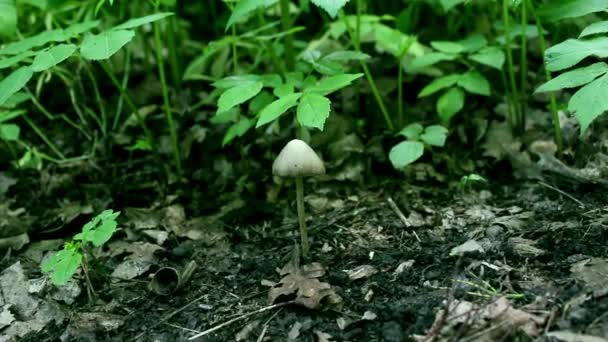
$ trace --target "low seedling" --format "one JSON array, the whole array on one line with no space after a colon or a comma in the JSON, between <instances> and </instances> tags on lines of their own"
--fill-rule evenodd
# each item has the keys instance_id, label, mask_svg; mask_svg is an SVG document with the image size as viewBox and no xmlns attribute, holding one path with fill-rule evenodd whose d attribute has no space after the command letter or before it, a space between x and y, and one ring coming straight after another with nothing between
<instances>
[{"instance_id":1,"label":"low seedling","mask_svg":"<svg viewBox=\"0 0 608 342\"><path fill-rule=\"evenodd\" d=\"M49 258L41 264L41 270L45 273L50 273L52 283L58 286L66 284L82 264L83 258L83 249L86 249L90 243L95 247L100 247L108 241L116 230L117 226L116 218L120 215L120 212L113 212L113 210L105 210L83 226L82 231L74 236L72 241L65 243L64 248Z\"/></svg>"}]
</instances>

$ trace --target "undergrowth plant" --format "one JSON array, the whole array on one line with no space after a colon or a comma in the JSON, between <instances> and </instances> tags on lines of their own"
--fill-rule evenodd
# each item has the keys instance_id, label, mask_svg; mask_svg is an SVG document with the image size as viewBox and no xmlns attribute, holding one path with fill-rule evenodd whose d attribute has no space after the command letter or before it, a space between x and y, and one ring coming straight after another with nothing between
<instances>
[{"instance_id":1,"label":"undergrowth plant","mask_svg":"<svg viewBox=\"0 0 608 342\"><path fill-rule=\"evenodd\" d=\"M112 210L105 210L83 226L81 232L75 235L71 241L65 243L64 248L45 260L41 265L42 272L50 274L50 278L53 284L60 286L66 284L83 264L83 260L84 254L92 247L102 247L112 236L117 228L116 218L120 215L120 212L115 212Z\"/></svg>"}]
</instances>

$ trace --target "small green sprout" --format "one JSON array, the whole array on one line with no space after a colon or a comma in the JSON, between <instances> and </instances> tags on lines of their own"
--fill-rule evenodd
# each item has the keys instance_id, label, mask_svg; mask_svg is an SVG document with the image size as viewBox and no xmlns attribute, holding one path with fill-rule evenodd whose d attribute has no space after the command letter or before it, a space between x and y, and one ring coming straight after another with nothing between
<instances>
[{"instance_id":1,"label":"small green sprout","mask_svg":"<svg viewBox=\"0 0 608 342\"><path fill-rule=\"evenodd\" d=\"M120 212L113 212L113 210L105 210L83 226L82 231L74 236L72 241L65 243L63 248L41 264L41 270L45 273L50 273L52 283L59 286L67 283L82 264L83 256L81 249L89 243L96 247L101 246L108 241L116 230L117 226L116 218L120 215Z\"/></svg>"},{"instance_id":2,"label":"small green sprout","mask_svg":"<svg viewBox=\"0 0 608 342\"><path fill-rule=\"evenodd\" d=\"M486 184L487 180L483 177L477 174L470 174L465 176L464 176L460 179L458 187L463 191L469 190L476 184Z\"/></svg>"}]
</instances>

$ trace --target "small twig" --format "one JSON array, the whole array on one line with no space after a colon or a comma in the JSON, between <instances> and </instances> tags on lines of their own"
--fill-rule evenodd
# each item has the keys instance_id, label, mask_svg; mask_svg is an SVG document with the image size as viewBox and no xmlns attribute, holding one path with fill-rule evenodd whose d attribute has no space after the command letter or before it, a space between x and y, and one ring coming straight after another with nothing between
<instances>
[{"instance_id":1,"label":"small twig","mask_svg":"<svg viewBox=\"0 0 608 342\"><path fill-rule=\"evenodd\" d=\"M570 195L563 191L555 187L545 183L541 181L539 181L539 185L540 184L561 194L567 197L575 202L583 209L586 207L584 203Z\"/></svg>"},{"instance_id":2,"label":"small twig","mask_svg":"<svg viewBox=\"0 0 608 342\"><path fill-rule=\"evenodd\" d=\"M258 337L257 341L255 342L262 342L264 338L266 333L269 326L270 321L276 317L276 315L283 309L279 309L281 310L278 310L274 313L271 316L268 320L264 323L262 331Z\"/></svg>"},{"instance_id":3,"label":"small twig","mask_svg":"<svg viewBox=\"0 0 608 342\"><path fill-rule=\"evenodd\" d=\"M411 222L407 219L403 213L396 204L391 197L388 197L387 202L388 202L390 206L397 215L404 225L408 228L412 227L412 226ZM422 242L421 240L415 231L416 230L412 230L413 233L418 242Z\"/></svg>"},{"instance_id":4,"label":"small twig","mask_svg":"<svg viewBox=\"0 0 608 342\"><path fill-rule=\"evenodd\" d=\"M193 340L206 335L220 329L233 323L251 316L284 306L295 303L293 301L284 302L276 304L261 308L255 311L244 314L230 320L226 321L222 323L188 338L188 340Z\"/></svg>"},{"instance_id":5,"label":"small twig","mask_svg":"<svg viewBox=\"0 0 608 342\"><path fill-rule=\"evenodd\" d=\"M205 294L197 298L193 301L174 311L170 313L145 330L145 331L137 335L133 340L133 341L137 341L150 330L162 324L172 317L181 312L192 305L200 301L205 298L209 294Z\"/></svg>"}]
</instances>

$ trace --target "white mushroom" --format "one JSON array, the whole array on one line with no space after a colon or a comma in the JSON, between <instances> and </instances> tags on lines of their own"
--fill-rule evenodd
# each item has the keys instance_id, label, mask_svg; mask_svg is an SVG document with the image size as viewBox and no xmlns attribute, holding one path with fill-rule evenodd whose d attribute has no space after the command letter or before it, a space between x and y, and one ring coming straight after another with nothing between
<instances>
[{"instance_id":1,"label":"white mushroom","mask_svg":"<svg viewBox=\"0 0 608 342\"><path fill-rule=\"evenodd\" d=\"M301 140L295 139L289 142L281 151L275 160L272 167L273 175L284 177L294 177L296 182L297 208L300 230L302 250L303 256L307 256L309 250L307 228L306 229L303 196L303 181L302 177L324 174L325 168L322 161L307 143Z\"/></svg>"}]
</instances>

